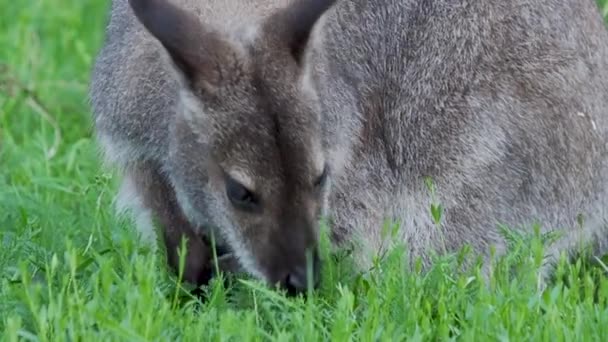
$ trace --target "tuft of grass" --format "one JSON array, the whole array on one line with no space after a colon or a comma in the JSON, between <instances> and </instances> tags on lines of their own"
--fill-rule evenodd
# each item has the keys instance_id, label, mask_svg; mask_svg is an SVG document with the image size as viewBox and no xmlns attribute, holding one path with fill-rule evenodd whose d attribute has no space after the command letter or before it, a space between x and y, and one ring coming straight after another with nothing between
<instances>
[{"instance_id":1,"label":"tuft of grass","mask_svg":"<svg viewBox=\"0 0 608 342\"><path fill-rule=\"evenodd\" d=\"M493 277L483 280L476 262L467 262L467 252L437 258L429 272L422 272L418 262L411 269L403 258L407 246L399 246L378 258L370 272L354 273L347 252L329 255L326 238L322 288L308 299L288 298L250 279L231 278L214 280L205 290L205 302L195 297L167 271L163 258L137 245L131 225L116 218L110 207L116 188L116 177L100 168L92 132L86 94L91 65L102 40L109 2L85 0L0 1L0 170L0 338L7 341L46 341L83 340L126 341L193 340L335 340L339 341L362 340L606 340L608 336L608 288L605 260L599 260L597 268L582 258L570 264L561 259L555 281L541 289L534 272L541 266L546 237L509 235L512 250L507 257L495 260ZM437 202L428 211L438 223L441 218L442 208ZM608 17L608 0L600 0L601 10ZM464 263L474 266L458 273Z\"/></svg>"}]
</instances>

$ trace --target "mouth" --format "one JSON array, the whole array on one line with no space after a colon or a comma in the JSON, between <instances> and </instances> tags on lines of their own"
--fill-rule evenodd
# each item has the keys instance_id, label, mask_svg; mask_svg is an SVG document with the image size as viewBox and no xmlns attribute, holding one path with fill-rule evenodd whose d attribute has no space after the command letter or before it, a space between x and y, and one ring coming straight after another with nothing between
<instances>
[{"instance_id":1,"label":"mouth","mask_svg":"<svg viewBox=\"0 0 608 342\"><path fill-rule=\"evenodd\" d=\"M223 273L238 274L248 274L247 270L242 266L236 255L229 245L224 243L217 243L216 240L215 249L215 253L216 259L213 256L210 261L212 276L216 276L218 270ZM272 285L279 285L279 288L285 290L288 296L295 296L301 294L306 296L307 292L305 288L305 278L304 274L298 274L297 276L293 275L290 275L284 280ZM314 280L312 284L314 290L316 289L320 281L318 274L319 270L317 266L315 269ZM211 249L213 246L209 238L205 235L204 240ZM320 261L316 259L315 263L319 263ZM217 267L216 265L214 260L217 260Z\"/></svg>"}]
</instances>

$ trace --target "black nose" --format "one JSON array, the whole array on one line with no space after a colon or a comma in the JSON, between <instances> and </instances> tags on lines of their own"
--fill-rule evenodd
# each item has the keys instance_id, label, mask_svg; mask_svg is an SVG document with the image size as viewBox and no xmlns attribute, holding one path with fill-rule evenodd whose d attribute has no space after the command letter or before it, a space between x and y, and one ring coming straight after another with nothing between
<instances>
[{"instance_id":1,"label":"black nose","mask_svg":"<svg viewBox=\"0 0 608 342\"><path fill-rule=\"evenodd\" d=\"M309 284L309 276L308 269L306 264L295 267L291 272L288 273L286 278L284 281L284 285L286 289L290 295L294 295L305 292L308 288ZM318 256L315 252L312 262L312 268L310 274L312 278L310 283L311 283L313 289L317 288L320 278L320 261Z\"/></svg>"}]
</instances>

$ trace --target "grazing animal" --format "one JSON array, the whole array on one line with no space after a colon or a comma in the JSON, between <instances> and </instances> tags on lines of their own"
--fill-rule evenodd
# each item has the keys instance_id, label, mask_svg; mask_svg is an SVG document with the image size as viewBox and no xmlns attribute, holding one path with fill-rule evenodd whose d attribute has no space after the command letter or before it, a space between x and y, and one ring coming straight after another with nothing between
<instances>
[{"instance_id":1,"label":"grazing animal","mask_svg":"<svg viewBox=\"0 0 608 342\"><path fill-rule=\"evenodd\" d=\"M358 242L354 257L360 267L368 266L372 256L388 246L382 227L387 218L401 223L396 240L405 243L410 254L428 265L432 251L452 252L467 244L486 256L493 244L501 254L507 246L498 224L526 231L539 222L542 232L561 230L565 235L546 251L549 262L563 252L574 252L580 244L593 243L598 254L608 251L608 34L594 0L382 0L294 1L262 11L250 21L240 20L222 26L229 13L198 16L185 5L159 0L130 0L135 16L122 1L115 1L114 16L129 24L109 26L109 38L98 60L91 90L99 137L109 157L127 170L123 192L141 194L134 171L150 161L175 194L175 205L195 231L216 231L244 269L261 279L300 291L311 281L304 271L306 250L316 251L319 215L330 216L334 243ZM424 182L431 177L444 210L438 226L429 213L431 196ZM313 275L317 275L320 263L313 255Z\"/></svg>"}]
</instances>

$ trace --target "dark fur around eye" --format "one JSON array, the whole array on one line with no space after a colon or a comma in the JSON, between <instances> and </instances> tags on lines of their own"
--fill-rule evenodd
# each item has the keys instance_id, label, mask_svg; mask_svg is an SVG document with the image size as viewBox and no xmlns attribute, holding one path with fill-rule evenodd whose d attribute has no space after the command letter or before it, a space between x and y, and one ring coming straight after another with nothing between
<instances>
[{"instance_id":1,"label":"dark fur around eye","mask_svg":"<svg viewBox=\"0 0 608 342\"><path fill-rule=\"evenodd\" d=\"M226 193L231 203L237 208L241 210L248 211L256 211L259 207L259 202L257 196L249 190L239 183L230 177L228 175L226 178Z\"/></svg>"},{"instance_id":2,"label":"dark fur around eye","mask_svg":"<svg viewBox=\"0 0 608 342\"><path fill-rule=\"evenodd\" d=\"M328 176L329 170L329 169L327 165L325 165L325 166L322 173L315 181L314 186L318 188L319 188L325 185Z\"/></svg>"}]
</instances>

